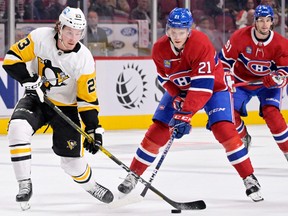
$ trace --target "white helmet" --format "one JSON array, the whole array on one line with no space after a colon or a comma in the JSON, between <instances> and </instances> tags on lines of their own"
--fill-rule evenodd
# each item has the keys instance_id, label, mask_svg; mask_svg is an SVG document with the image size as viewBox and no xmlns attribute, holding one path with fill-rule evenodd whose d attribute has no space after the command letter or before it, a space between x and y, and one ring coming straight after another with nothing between
<instances>
[{"instance_id":1,"label":"white helmet","mask_svg":"<svg viewBox=\"0 0 288 216\"><path fill-rule=\"evenodd\" d=\"M62 26L65 26L63 25L70 27L74 29L82 30L85 29L86 25L86 21L85 16L81 10L82 9L76 8L72 8L68 6L62 12L59 17L59 21L60 21Z\"/></svg>"}]
</instances>

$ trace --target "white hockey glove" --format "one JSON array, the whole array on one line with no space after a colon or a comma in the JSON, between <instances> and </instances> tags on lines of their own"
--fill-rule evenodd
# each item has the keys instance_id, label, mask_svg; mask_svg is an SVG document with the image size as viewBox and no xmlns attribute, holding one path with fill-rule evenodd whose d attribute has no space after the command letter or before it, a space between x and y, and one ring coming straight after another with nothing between
<instances>
[{"instance_id":1,"label":"white hockey glove","mask_svg":"<svg viewBox=\"0 0 288 216\"><path fill-rule=\"evenodd\" d=\"M97 144L102 146L103 145L103 141L104 129L101 127L96 128L98 129L94 129L86 131L93 139L94 141L94 143L89 142L88 139L85 139L83 144L85 149L89 152L93 154L96 154L99 150L99 146L95 145Z\"/></svg>"},{"instance_id":2,"label":"white hockey glove","mask_svg":"<svg viewBox=\"0 0 288 216\"><path fill-rule=\"evenodd\" d=\"M235 81L235 79L231 71L227 69L224 69L224 75L228 89L231 93L232 93L236 92L236 88L234 87Z\"/></svg>"},{"instance_id":3,"label":"white hockey glove","mask_svg":"<svg viewBox=\"0 0 288 216\"><path fill-rule=\"evenodd\" d=\"M38 96L39 99L43 104L44 100L44 94L46 93L46 89L45 85L43 85L45 78L44 80L41 76L37 76L36 74L35 79L37 78L38 79L34 82L27 82L23 83L23 87L24 86L26 90L26 94L30 94L33 95Z\"/></svg>"}]
</instances>

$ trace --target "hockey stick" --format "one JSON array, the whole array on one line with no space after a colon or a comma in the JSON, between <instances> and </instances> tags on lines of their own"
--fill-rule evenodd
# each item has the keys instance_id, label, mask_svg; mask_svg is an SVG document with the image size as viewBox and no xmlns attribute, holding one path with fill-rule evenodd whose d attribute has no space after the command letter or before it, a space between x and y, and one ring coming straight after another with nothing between
<instances>
[{"instance_id":1,"label":"hockey stick","mask_svg":"<svg viewBox=\"0 0 288 216\"><path fill-rule=\"evenodd\" d=\"M246 86L253 85L258 85L263 84L263 81L261 80L255 80L253 81L241 82L233 84L234 89L236 87ZM277 76L277 79L282 80L286 78L288 78L288 75L279 76L281 75Z\"/></svg>"},{"instance_id":2,"label":"hockey stick","mask_svg":"<svg viewBox=\"0 0 288 216\"><path fill-rule=\"evenodd\" d=\"M241 82L233 84L234 89L236 87L246 86L253 85L257 85L258 84L259 85L264 83L260 80L257 80L253 81Z\"/></svg>"},{"instance_id":3,"label":"hockey stick","mask_svg":"<svg viewBox=\"0 0 288 216\"><path fill-rule=\"evenodd\" d=\"M177 131L178 130L174 129L170 138L166 147L165 148L165 149L162 154L160 159L155 168L153 171L153 172L149 180L149 182L145 187L141 193L140 195L144 198L155 177L158 172L158 171L164 160L169 150L173 143L175 137L177 133Z\"/></svg>"},{"instance_id":4,"label":"hockey stick","mask_svg":"<svg viewBox=\"0 0 288 216\"><path fill-rule=\"evenodd\" d=\"M44 99L45 103L49 106L73 128L91 142L92 142L99 147L100 151L101 151L112 160L121 167L128 172L130 172L131 171L127 165L126 165L106 149L102 146L95 142L93 138L88 134L84 131L68 117L54 104L45 96ZM170 199L154 187L151 184L148 188L160 197L165 201L175 208L179 210L198 210L205 209L206 205L204 201L202 200L193 201L189 202L177 202ZM146 186L149 185L149 183L140 176L135 176L139 178L139 182Z\"/></svg>"}]
</instances>

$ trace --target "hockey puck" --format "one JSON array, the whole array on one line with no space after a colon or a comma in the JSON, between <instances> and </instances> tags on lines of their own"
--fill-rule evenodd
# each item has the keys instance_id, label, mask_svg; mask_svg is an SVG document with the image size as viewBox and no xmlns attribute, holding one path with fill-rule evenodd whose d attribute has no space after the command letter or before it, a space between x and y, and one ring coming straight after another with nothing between
<instances>
[{"instance_id":1,"label":"hockey puck","mask_svg":"<svg viewBox=\"0 0 288 216\"><path fill-rule=\"evenodd\" d=\"M171 212L172 213L181 213L181 210L176 209L172 209Z\"/></svg>"}]
</instances>

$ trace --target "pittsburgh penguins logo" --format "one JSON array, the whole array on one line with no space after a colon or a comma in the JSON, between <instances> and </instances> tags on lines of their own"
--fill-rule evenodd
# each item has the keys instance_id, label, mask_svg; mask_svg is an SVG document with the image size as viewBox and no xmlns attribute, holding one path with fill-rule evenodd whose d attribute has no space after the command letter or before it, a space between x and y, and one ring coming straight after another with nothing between
<instances>
[{"instance_id":1,"label":"pittsburgh penguins logo","mask_svg":"<svg viewBox=\"0 0 288 216\"><path fill-rule=\"evenodd\" d=\"M52 66L52 65L51 61L46 59L44 60L39 59L39 65L43 66L42 67L42 76L46 77L48 81L45 85L49 89L52 87L57 87L61 86L66 85L64 81L68 79L69 77L65 72L60 69L62 68Z\"/></svg>"},{"instance_id":2,"label":"pittsburgh penguins logo","mask_svg":"<svg viewBox=\"0 0 288 216\"><path fill-rule=\"evenodd\" d=\"M68 140L67 143L67 149L68 147L71 151L72 150L77 146L77 142L73 140Z\"/></svg>"}]
</instances>

